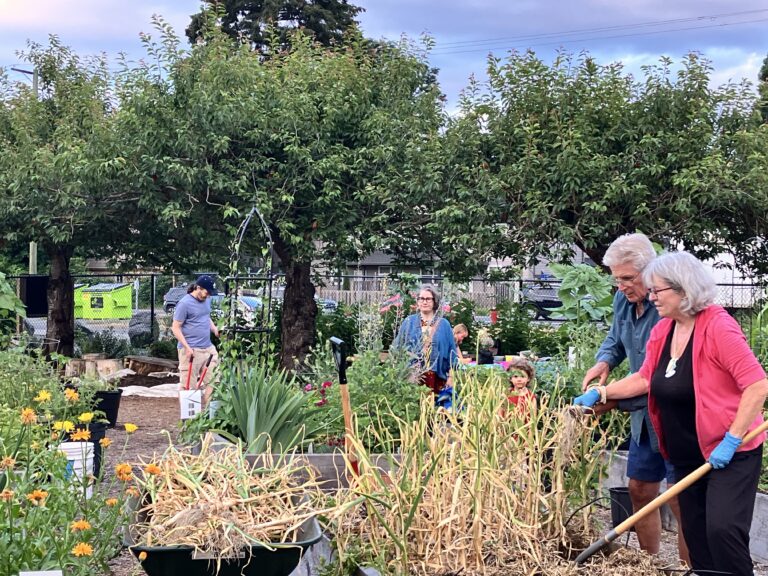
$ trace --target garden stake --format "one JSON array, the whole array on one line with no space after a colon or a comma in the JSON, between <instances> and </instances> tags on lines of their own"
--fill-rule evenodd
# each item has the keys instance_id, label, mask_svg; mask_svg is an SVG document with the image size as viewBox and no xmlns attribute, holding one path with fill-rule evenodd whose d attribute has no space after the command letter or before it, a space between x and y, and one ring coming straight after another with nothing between
<instances>
[{"instance_id":1,"label":"garden stake","mask_svg":"<svg viewBox=\"0 0 768 576\"><path fill-rule=\"evenodd\" d=\"M712 464L706 462L659 496L607 533L601 538L593 543L576 558L575 563L581 564L606 545L613 541L630 529L640 520L663 505L712 470ZM761 433L768 430L768 420L744 436L742 443L747 443Z\"/></svg>"}]
</instances>

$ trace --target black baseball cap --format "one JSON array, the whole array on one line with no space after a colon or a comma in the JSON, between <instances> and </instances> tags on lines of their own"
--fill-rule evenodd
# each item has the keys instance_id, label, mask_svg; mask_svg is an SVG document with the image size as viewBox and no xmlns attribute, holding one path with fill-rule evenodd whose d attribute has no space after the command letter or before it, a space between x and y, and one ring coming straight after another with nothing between
<instances>
[{"instance_id":1,"label":"black baseball cap","mask_svg":"<svg viewBox=\"0 0 768 576\"><path fill-rule=\"evenodd\" d=\"M215 295L218 293L216 289L214 280L211 276L207 275L202 275L197 278L195 284L198 286L207 290L210 295Z\"/></svg>"}]
</instances>

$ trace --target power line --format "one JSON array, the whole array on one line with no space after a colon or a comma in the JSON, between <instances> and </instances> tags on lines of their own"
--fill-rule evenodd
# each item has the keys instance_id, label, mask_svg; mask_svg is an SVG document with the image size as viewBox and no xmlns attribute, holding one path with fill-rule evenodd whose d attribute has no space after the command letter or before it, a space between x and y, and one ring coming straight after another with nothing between
<instances>
[{"instance_id":1,"label":"power line","mask_svg":"<svg viewBox=\"0 0 768 576\"><path fill-rule=\"evenodd\" d=\"M490 50L508 50L516 48L527 48L535 46L559 45L576 42L584 42L617 39L635 37L655 35L694 30L699 30L732 26L768 21L768 18L764 18L731 23L723 23L701 26L695 26L626 34L622 34L569 39L565 39L549 42L538 42L530 44L512 46L508 45L498 46L491 45L480 48L463 50L455 50L441 51L436 49L429 54L442 56L445 55L470 53L479 52L486 52Z\"/></svg>"},{"instance_id":2,"label":"power line","mask_svg":"<svg viewBox=\"0 0 768 576\"><path fill-rule=\"evenodd\" d=\"M607 32L627 29L651 27L722 18L758 14L768 12L768 8L755 10L707 15L702 15L684 18L671 19L600 27L569 30L547 33L531 34L507 37L480 39L440 43L437 49L446 49L455 48L477 44L483 44L499 42L511 42L552 37L567 36L577 34L590 34L598 32Z\"/></svg>"}]
</instances>

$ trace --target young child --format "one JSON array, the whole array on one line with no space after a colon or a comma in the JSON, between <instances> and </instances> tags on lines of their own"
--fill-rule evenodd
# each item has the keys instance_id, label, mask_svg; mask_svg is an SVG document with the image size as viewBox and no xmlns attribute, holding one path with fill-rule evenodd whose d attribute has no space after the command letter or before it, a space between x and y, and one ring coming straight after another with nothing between
<instances>
[{"instance_id":1,"label":"young child","mask_svg":"<svg viewBox=\"0 0 768 576\"><path fill-rule=\"evenodd\" d=\"M514 405L520 410L530 411L531 407L536 401L536 396L530 391L529 387L533 382L535 375L533 366L528 360L523 357L515 357L508 365L507 369L510 385L508 398L508 402Z\"/></svg>"}]
</instances>

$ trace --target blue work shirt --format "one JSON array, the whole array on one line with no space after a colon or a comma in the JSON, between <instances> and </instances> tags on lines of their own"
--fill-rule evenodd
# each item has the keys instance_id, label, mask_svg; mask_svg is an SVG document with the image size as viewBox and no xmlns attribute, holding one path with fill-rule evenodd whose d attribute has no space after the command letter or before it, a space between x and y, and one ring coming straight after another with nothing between
<instances>
[{"instance_id":1,"label":"blue work shirt","mask_svg":"<svg viewBox=\"0 0 768 576\"><path fill-rule=\"evenodd\" d=\"M209 348L212 344L210 336L211 332L211 305L210 298L200 301L190 294L186 294L177 304L174 311L173 320L182 322L181 331L188 344L192 348ZM183 347L180 342L177 347L180 349Z\"/></svg>"},{"instance_id":2,"label":"blue work shirt","mask_svg":"<svg viewBox=\"0 0 768 576\"><path fill-rule=\"evenodd\" d=\"M607 362L611 369L619 365L624 359L628 359L631 374L639 371L645 359L646 345L652 329L660 318L655 306L651 303L647 297L643 300L643 314L637 319L636 314L636 305L628 301L622 292L617 292L614 297L613 304L614 319L608 335L600 347L596 355L596 360ZM642 425L645 420L653 450L658 452L658 439L651 423L647 405L647 394L645 394L646 405L643 409L634 411L630 413L632 439L639 444L642 430Z\"/></svg>"}]
</instances>

